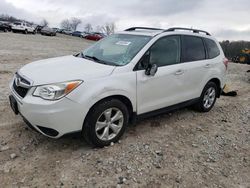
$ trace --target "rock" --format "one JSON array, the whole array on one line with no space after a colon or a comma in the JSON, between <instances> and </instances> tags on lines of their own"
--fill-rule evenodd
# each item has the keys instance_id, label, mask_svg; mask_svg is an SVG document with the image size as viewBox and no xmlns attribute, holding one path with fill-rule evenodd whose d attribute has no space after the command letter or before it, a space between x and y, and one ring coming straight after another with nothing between
<instances>
[{"instance_id":1,"label":"rock","mask_svg":"<svg viewBox=\"0 0 250 188\"><path fill-rule=\"evenodd\" d=\"M145 144L144 147L145 149L149 149L149 145L147 144Z\"/></svg>"},{"instance_id":2,"label":"rock","mask_svg":"<svg viewBox=\"0 0 250 188\"><path fill-rule=\"evenodd\" d=\"M163 156L163 154L161 150L156 150L155 153L159 156Z\"/></svg>"},{"instance_id":3,"label":"rock","mask_svg":"<svg viewBox=\"0 0 250 188\"><path fill-rule=\"evenodd\" d=\"M199 146L196 144L192 144L192 148L193 147L197 148Z\"/></svg>"},{"instance_id":4,"label":"rock","mask_svg":"<svg viewBox=\"0 0 250 188\"><path fill-rule=\"evenodd\" d=\"M182 181L182 180L181 176L179 176L175 178L175 180L177 183L181 183Z\"/></svg>"},{"instance_id":5,"label":"rock","mask_svg":"<svg viewBox=\"0 0 250 188\"><path fill-rule=\"evenodd\" d=\"M28 148L25 146L24 146L22 147L22 151L24 151Z\"/></svg>"},{"instance_id":6,"label":"rock","mask_svg":"<svg viewBox=\"0 0 250 188\"><path fill-rule=\"evenodd\" d=\"M121 188L121 185L119 184L117 184L116 188Z\"/></svg>"},{"instance_id":7,"label":"rock","mask_svg":"<svg viewBox=\"0 0 250 188\"><path fill-rule=\"evenodd\" d=\"M18 156L14 153L10 154L11 159L14 159Z\"/></svg>"},{"instance_id":8,"label":"rock","mask_svg":"<svg viewBox=\"0 0 250 188\"><path fill-rule=\"evenodd\" d=\"M132 178L135 183L137 183L137 181L135 177Z\"/></svg>"},{"instance_id":9,"label":"rock","mask_svg":"<svg viewBox=\"0 0 250 188\"><path fill-rule=\"evenodd\" d=\"M195 130L199 131L203 131L202 127L200 126L199 126L195 128L197 129Z\"/></svg>"},{"instance_id":10,"label":"rock","mask_svg":"<svg viewBox=\"0 0 250 188\"><path fill-rule=\"evenodd\" d=\"M157 168L161 168L161 164L159 163L155 163L157 162L153 163L153 165Z\"/></svg>"},{"instance_id":11,"label":"rock","mask_svg":"<svg viewBox=\"0 0 250 188\"><path fill-rule=\"evenodd\" d=\"M210 156L209 157L207 160L207 162L215 162L218 161L214 158Z\"/></svg>"},{"instance_id":12,"label":"rock","mask_svg":"<svg viewBox=\"0 0 250 188\"><path fill-rule=\"evenodd\" d=\"M131 168L131 166L127 165L126 167L129 171Z\"/></svg>"},{"instance_id":13,"label":"rock","mask_svg":"<svg viewBox=\"0 0 250 188\"><path fill-rule=\"evenodd\" d=\"M111 141L110 146L113 146L114 144L114 142L112 142Z\"/></svg>"},{"instance_id":14,"label":"rock","mask_svg":"<svg viewBox=\"0 0 250 188\"><path fill-rule=\"evenodd\" d=\"M5 166L3 170L4 173L9 173L11 169Z\"/></svg>"},{"instance_id":15,"label":"rock","mask_svg":"<svg viewBox=\"0 0 250 188\"><path fill-rule=\"evenodd\" d=\"M118 184L122 184L126 182L127 179L124 177L119 177L119 179Z\"/></svg>"},{"instance_id":16,"label":"rock","mask_svg":"<svg viewBox=\"0 0 250 188\"><path fill-rule=\"evenodd\" d=\"M121 144L121 140L118 140L118 143Z\"/></svg>"},{"instance_id":17,"label":"rock","mask_svg":"<svg viewBox=\"0 0 250 188\"><path fill-rule=\"evenodd\" d=\"M119 167L115 170L119 173L122 172L122 168Z\"/></svg>"},{"instance_id":18,"label":"rock","mask_svg":"<svg viewBox=\"0 0 250 188\"><path fill-rule=\"evenodd\" d=\"M1 153L3 151L9 150L9 146L5 145L7 146L2 146L0 149Z\"/></svg>"}]
</instances>

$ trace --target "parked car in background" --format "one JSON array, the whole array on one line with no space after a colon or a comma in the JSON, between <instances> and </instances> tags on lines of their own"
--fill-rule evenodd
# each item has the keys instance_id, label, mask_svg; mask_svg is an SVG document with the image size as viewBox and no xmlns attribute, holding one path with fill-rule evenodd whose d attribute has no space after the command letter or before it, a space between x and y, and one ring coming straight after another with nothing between
<instances>
[{"instance_id":1,"label":"parked car in background","mask_svg":"<svg viewBox=\"0 0 250 188\"><path fill-rule=\"evenodd\" d=\"M63 33L64 29L58 29L57 32L59 33Z\"/></svg>"},{"instance_id":2,"label":"parked car in background","mask_svg":"<svg viewBox=\"0 0 250 188\"><path fill-rule=\"evenodd\" d=\"M11 31L11 27L8 23L4 23L0 22L0 31L2 31L6 32Z\"/></svg>"},{"instance_id":3,"label":"parked car in background","mask_svg":"<svg viewBox=\"0 0 250 188\"><path fill-rule=\"evenodd\" d=\"M43 27L44 26L37 25L35 28L36 33L40 33Z\"/></svg>"},{"instance_id":4,"label":"parked car in background","mask_svg":"<svg viewBox=\"0 0 250 188\"><path fill-rule=\"evenodd\" d=\"M71 30L63 30L62 33L65 34L70 35L74 32Z\"/></svg>"},{"instance_id":5,"label":"parked car in background","mask_svg":"<svg viewBox=\"0 0 250 188\"><path fill-rule=\"evenodd\" d=\"M41 35L55 36L56 36L56 29L51 28L47 27L44 27L41 31Z\"/></svg>"},{"instance_id":6,"label":"parked car in background","mask_svg":"<svg viewBox=\"0 0 250 188\"><path fill-rule=\"evenodd\" d=\"M74 31L72 34L72 36L80 37L83 38L83 32L79 31Z\"/></svg>"},{"instance_id":7,"label":"parked car in background","mask_svg":"<svg viewBox=\"0 0 250 188\"><path fill-rule=\"evenodd\" d=\"M36 29L30 24L25 22L14 22L11 29L12 29L13 32L21 32L25 34L31 33L35 34L36 33Z\"/></svg>"},{"instance_id":8,"label":"parked car in background","mask_svg":"<svg viewBox=\"0 0 250 188\"><path fill-rule=\"evenodd\" d=\"M56 32L58 32L59 28L51 28Z\"/></svg>"},{"instance_id":9,"label":"parked car in background","mask_svg":"<svg viewBox=\"0 0 250 188\"><path fill-rule=\"evenodd\" d=\"M92 33L87 35L83 38L89 39L87 40L92 40L97 41L105 37L105 35L101 33Z\"/></svg>"}]
</instances>

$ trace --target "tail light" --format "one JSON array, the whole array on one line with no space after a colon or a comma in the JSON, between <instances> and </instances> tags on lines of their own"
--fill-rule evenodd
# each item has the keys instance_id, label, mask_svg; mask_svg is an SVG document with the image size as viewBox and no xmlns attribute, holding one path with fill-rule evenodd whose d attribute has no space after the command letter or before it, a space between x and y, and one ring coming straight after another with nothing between
<instances>
[{"instance_id":1,"label":"tail light","mask_svg":"<svg viewBox=\"0 0 250 188\"><path fill-rule=\"evenodd\" d=\"M227 71L229 60L226 58L224 58L223 61L224 65L225 65Z\"/></svg>"}]
</instances>

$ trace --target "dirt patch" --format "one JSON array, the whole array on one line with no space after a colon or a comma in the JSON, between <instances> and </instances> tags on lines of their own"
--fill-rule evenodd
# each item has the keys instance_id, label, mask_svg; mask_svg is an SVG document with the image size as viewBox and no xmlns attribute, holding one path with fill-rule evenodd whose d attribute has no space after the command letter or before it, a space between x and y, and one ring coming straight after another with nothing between
<instances>
[{"instance_id":1,"label":"dirt patch","mask_svg":"<svg viewBox=\"0 0 250 188\"><path fill-rule=\"evenodd\" d=\"M28 129L19 116L15 116L8 105L8 84L16 70L25 64L35 60L75 53L88 46L90 42L79 38L60 35L56 37L49 37L38 35L27 35L7 33L0 33L0 42L5 45L0 47L0 72L0 88L0 187L122 187L250 187L250 80L250 73L246 73L250 66L245 65L229 64L228 82L230 87L238 90L238 97L221 97L211 112L203 114L195 112L188 108L183 109L151 118L138 122L136 126L129 126L120 143L101 149L93 149L82 140L80 135L72 135L56 140L47 138Z\"/></svg>"}]
</instances>

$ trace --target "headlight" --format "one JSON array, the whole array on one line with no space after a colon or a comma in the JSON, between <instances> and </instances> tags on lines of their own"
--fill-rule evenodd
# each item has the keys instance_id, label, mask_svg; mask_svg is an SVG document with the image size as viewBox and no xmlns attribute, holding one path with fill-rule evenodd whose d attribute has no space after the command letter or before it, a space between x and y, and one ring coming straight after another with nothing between
<instances>
[{"instance_id":1,"label":"headlight","mask_svg":"<svg viewBox=\"0 0 250 188\"><path fill-rule=\"evenodd\" d=\"M56 100L61 98L65 96L72 91L82 83L82 81L71 81L67 82L60 83L45 85L36 87L35 92L34 90L33 96L35 96L40 97L47 100Z\"/></svg>"}]
</instances>

